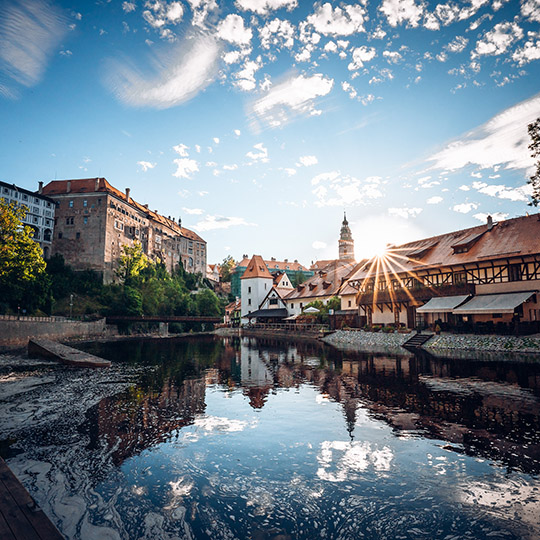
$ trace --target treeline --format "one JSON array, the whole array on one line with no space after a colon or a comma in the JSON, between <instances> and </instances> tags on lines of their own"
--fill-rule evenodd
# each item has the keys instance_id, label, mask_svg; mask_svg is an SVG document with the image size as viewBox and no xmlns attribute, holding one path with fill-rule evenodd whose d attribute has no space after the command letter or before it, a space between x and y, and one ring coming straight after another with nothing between
<instances>
[{"instance_id":1,"label":"treeline","mask_svg":"<svg viewBox=\"0 0 540 540\"><path fill-rule=\"evenodd\" d=\"M160 315L199 316L221 317L228 298L219 299L202 275L187 273L181 266L170 276L163 264L151 262L144 254L140 245L125 246L116 271L116 283L104 285L100 274L92 271L75 271L65 263L61 256L54 256L44 262L39 246L32 239L33 229L23 225L24 212L19 208L0 199L0 314L53 315L77 316L86 315L105 316L109 315L150 316Z\"/></svg>"}]
</instances>

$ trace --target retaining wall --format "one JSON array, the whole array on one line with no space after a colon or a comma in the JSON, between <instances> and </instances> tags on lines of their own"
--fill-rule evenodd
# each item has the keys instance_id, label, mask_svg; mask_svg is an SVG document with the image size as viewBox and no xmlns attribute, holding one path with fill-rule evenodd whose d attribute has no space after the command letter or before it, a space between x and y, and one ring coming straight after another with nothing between
<instances>
[{"instance_id":1,"label":"retaining wall","mask_svg":"<svg viewBox=\"0 0 540 540\"><path fill-rule=\"evenodd\" d=\"M44 338L52 340L67 340L73 338L83 338L100 337L108 335L108 333L104 319L89 322L44 318L42 319L34 318L23 320L4 320L0 319L0 349L13 349L27 346L29 339L34 338Z\"/></svg>"}]
</instances>

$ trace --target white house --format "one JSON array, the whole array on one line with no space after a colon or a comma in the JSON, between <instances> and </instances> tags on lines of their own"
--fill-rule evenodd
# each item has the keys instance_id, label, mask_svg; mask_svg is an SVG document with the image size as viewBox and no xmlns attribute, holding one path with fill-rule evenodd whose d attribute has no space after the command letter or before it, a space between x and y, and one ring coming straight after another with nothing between
<instances>
[{"instance_id":1,"label":"white house","mask_svg":"<svg viewBox=\"0 0 540 540\"><path fill-rule=\"evenodd\" d=\"M260 309L259 307L273 287L273 278L268 269L264 261L260 255L254 255L248 264L248 266L241 278L241 312L242 324L246 324L249 322L248 315Z\"/></svg>"}]
</instances>

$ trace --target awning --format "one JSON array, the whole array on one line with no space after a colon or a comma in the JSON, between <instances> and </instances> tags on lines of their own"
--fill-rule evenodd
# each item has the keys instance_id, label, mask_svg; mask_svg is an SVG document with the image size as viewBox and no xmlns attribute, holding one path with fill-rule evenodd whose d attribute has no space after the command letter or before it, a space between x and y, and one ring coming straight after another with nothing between
<instances>
[{"instance_id":1,"label":"awning","mask_svg":"<svg viewBox=\"0 0 540 540\"><path fill-rule=\"evenodd\" d=\"M283 308L276 309L263 309L255 311L246 315L247 319L256 318L285 318L288 314L287 309Z\"/></svg>"},{"instance_id":2,"label":"awning","mask_svg":"<svg viewBox=\"0 0 540 540\"><path fill-rule=\"evenodd\" d=\"M453 310L453 313L459 315L469 315L495 313L513 313L516 307L525 302L535 294L535 291L529 291L525 292L520 292L499 294L481 295L476 296L466 303Z\"/></svg>"},{"instance_id":3,"label":"awning","mask_svg":"<svg viewBox=\"0 0 540 540\"><path fill-rule=\"evenodd\" d=\"M415 310L420 313L451 313L458 306L470 298L470 295L460 295L458 296L436 297L432 298L425 304Z\"/></svg>"}]
</instances>

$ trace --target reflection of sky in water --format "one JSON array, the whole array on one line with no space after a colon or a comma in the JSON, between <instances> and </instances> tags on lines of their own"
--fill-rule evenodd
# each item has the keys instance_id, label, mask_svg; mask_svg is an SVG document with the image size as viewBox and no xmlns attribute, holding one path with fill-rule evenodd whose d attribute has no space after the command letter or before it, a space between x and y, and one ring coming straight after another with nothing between
<instances>
[{"instance_id":1,"label":"reflection of sky in water","mask_svg":"<svg viewBox=\"0 0 540 540\"><path fill-rule=\"evenodd\" d=\"M327 538L346 539L440 538L448 540L494 538L540 538L538 477L506 468L514 458L538 472L538 454L521 442L531 437L538 414L538 391L514 382L532 380L528 371L515 370L510 386L505 384L506 367L492 368L488 376L480 379L469 364L460 379L449 372L451 365L442 363L425 366L404 361L387 356L332 364L329 352L323 360L311 351L274 346L259 352L252 342L207 359L206 352L215 352L215 344L197 345L196 341L181 346L148 344L159 352L159 369L153 367L144 348L139 357L151 366L148 370L137 364L137 385L111 390L107 377L123 382L129 370L116 363L109 373L90 372L85 379L66 369L57 379L58 391L52 394L45 384L35 399L11 397L10 403L0 401L0 413L34 423L34 428L18 435L26 451L9 461L68 538L87 540L208 538L301 539ZM104 388L109 392L106 399L97 398ZM0 427L10 422L0 414Z\"/></svg>"},{"instance_id":2,"label":"reflection of sky in water","mask_svg":"<svg viewBox=\"0 0 540 540\"><path fill-rule=\"evenodd\" d=\"M500 485L491 482L493 469L490 463L444 450L437 442L419 438L397 438L384 422L369 417L361 407L357 410L359 420L350 440L340 403L321 399L317 389L307 384L297 389L279 390L269 396L264 408L254 411L240 391L224 392L216 386L207 389L205 413L197 416L193 424L172 435L168 441L127 460L122 466L125 484L134 486L151 505L141 525L147 534L170 535L181 526L183 533L195 537L244 538L258 530L266 538L287 531L294 538L359 538L362 531L366 538L453 538L480 538L489 533L495 538L513 538L506 514L493 511L484 494L484 503L476 504L471 494L480 490L500 492ZM521 497L517 488L505 502L511 509ZM131 502L118 500L120 505L129 506Z\"/></svg>"}]
</instances>

